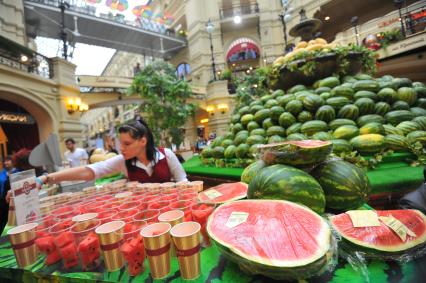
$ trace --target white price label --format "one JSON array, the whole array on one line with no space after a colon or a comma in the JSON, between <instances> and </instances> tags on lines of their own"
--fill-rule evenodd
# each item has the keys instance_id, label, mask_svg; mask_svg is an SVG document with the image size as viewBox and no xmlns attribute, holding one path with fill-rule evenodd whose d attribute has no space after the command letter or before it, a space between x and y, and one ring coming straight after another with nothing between
<instances>
[{"instance_id":1,"label":"white price label","mask_svg":"<svg viewBox=\"0 0 426 283\"><path fill-rule=\"evenodd\" d=\"M245 212L232 212L226 224L225 225L229 228L233 228L247 221L249 214Z\"/></svg>"},{"instance_id":2,"label":"white price label","mask_svg":"<svg viewBox=\"0 0 426 283\"><path fill-rule=\"evenodd\" d=\"M38 191L36 187L35 175L30 171L26 171L13 174L13 179L11 176L11 189L13 193L15 209L17 225L21 225L33 221L39 217L40 215Z\"/></svg>"},{"instance_id":3,"label":"white price label","mask_svg":"<svg viewBox=\"0 0 426 283\"><path fill-rule=\"evenodd\" d=\"M214 199L219 197L223 195L223 194L216 190L212 189L209 190L203 193L210 199Z\"/></svg>"},{"instance_id":4,"label":"white price label","mask_svg":"<svg viewBox=\"0 0 426 283\"><path fill-rule=\"evenodd\" d=\"M350 210L352 211L347 211L346 214L348 214L351 219L354 228L355 227L370 227L381 226L379 219L376 212L372 210Z\"/></svg>"},{"instance_id":5,"label":"white price label","mask_svg":"<svg viewBox=\"0 0 426 283\"><path fill-rule=\"evenodd\" d=\"M407 234L408 235L412 237L416 237L416 234L412 231L400 221L392 216L384 217L386 216L381 216L380 219L383 223L394 231L401 239L401 240L405 242L407 238Z\"/></svg>"}]
</instances>

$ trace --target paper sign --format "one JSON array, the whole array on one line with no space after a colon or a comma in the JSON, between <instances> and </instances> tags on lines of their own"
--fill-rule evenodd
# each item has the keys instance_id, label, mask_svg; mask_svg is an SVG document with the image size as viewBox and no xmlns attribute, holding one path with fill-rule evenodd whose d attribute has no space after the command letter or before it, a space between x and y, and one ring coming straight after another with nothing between
<instances>
[{"instance_id":1,"label":"paper sign","mask_svg":"<svg viewBox=\"0 0 426 283\"><path fill-rule=\"evenodd\" d=\"M35 171L33 169L31 170L25 171L13 174L10 176L11 188L13 194L15 207L16 219L17 225L21 225L36 220L41 215L39 206L40 206L37 187L36 189Z\"/></svg>"},{"instance_id":2,"label":"paper sign","mask_svg":"<svg viewBox=\"0 0 426 283\"><path fill-rule=\"evenodd\" d=\"M352 210L346 212L349 216L352 222L354 228L355 227L370 227L381 226L376 212L371 210Z\"/></svg>"},{"instance_id":3,"label":"paper sign","mask_svg":"<svg viewBox=\"0 0 426 283\"><path fill-rule=\"evenodd\" d=\"M232 212L226 224L225 225L229 228L233 228L247 221L249 214L245 212Z\"/></svg>"},{"instance_id":4,"label":"paper sign","mask_svg":"<svg viewBox=\"0 0 426 283\"><path fill-rule=\"evenodd\" d=\"M416 234L412 231L410 229L397 219L392 216L385 217L385 216L378 217L383 223L394 231L401 239L401 240L405 242L408 235L412 237L416 237Z\"/></svg>"},{"instance_id":5,"label":"paper sign","mask_svg":"<svg viewBox=\"0 0 426 283\"><path fill-rule=\"evenodd\" d=\"M205 195L210 199L214 199L223 195L223 194L218 191L214 190L215 189L211 189L209 190L204 192Z\"/></svg>"}]
</instances>

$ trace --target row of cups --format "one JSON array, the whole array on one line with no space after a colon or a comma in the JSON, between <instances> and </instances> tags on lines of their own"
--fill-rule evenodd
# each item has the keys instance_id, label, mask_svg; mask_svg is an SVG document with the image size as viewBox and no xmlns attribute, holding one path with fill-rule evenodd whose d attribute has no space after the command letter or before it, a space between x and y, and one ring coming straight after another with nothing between
<instances>
[{"instance_id":1,"label":"row of cups","mask_svg":"<svg viewBox=\"0 0 426 283\"><path fill-rule=\"evenodd\" d=\"M74 217L75 224L68 228L60 229L59 224L53 226L47 234L42 234L43 230L38 230L39 223L29 223L10 229L8 233L13 250L19 266L24 267L34 263L37 259L39 251L46 254L46 262L52 264L63 259L64 266L69 268L80 265L84 270L90 270L100 266L101 252L107 271L114 271L120 269L126 264L129 275L134 276L144 271L144 265L145 255L148 259L151 275L155 279L165 278L170 272L170 256L177 256L182 279L194 279L200 275L200 224L192 221L184 222L184 212L179 210L174 210L159 214L157 223L136 222L126 223L122 221L113 221L102 224L96 218L96 214L85 214Z\"/></svg>"}]
</instances>

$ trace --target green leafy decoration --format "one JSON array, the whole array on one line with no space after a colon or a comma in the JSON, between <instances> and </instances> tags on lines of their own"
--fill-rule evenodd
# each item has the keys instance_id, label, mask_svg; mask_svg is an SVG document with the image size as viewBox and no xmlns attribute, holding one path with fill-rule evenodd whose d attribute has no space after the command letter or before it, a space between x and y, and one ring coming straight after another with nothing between
<instances>
[{"instance_id":1,"label":"green leafy decoration","mask_svg":"<svg viewBox=\"0 0 426 283\"><path fill-rule=\"evenodd\" d=\"M422 143L420 142L414 142L416 143L412 143L409 145L409 149L417 158L417 160L412 160L411 165L411 166L415 167L416 166L426 165L426 150Z\"/></svg>"},{"instance_id":2,"label":"green leafy decoration","mask_svg":"<svg viewBox=\"0 0 426 283\"><path fill-rule=\"evenodd\" d=\"M179 146L183 140L183 133L180 129L185 123L189 117L194 115L197 105L186 101L191 98L192 92L188 82L178 79L175 73L175 67L167 62L157 61L152 64L144 68L134 79L128 91L130 95L137 94L144 100L140 107L141 112L151 128L157 142L163 137L172 137L171 142Z\"/></svg>"}]
</instances>

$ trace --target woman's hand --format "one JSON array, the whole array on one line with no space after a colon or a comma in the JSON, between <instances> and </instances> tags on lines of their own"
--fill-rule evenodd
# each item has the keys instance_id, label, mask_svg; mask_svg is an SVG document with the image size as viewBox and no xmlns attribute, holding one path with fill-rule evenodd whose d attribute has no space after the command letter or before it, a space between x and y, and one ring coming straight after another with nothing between
<instances>
[{"instance_id":1,"label":"woman's hand","mask_svg":"<svg viewBox=\"0 0 426 283\"><path fill-rule=\"evenodd\" d=\"M44 175L37 177L36 182L36 187L40 190L42 188L43 184L46 184L47 180L47 175Z\"/></svg>"}]
</instances>

